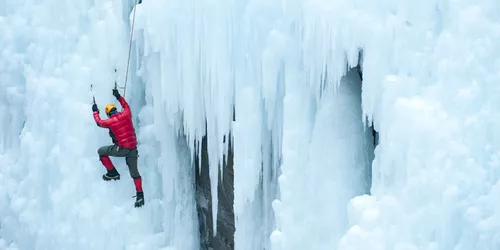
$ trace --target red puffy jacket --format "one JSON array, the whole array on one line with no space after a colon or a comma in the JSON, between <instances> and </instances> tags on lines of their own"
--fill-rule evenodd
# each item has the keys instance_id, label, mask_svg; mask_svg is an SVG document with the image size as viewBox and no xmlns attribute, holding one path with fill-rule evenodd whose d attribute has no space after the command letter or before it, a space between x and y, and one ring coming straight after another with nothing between
<instances>
[{"instance_id":1,"label":"red puffy jacket","mask_svg":"<svg viewBox=\"0 0 500 250\"><path fill-rule=\"evenodd\" d=\"M98 126L105 128L109 128L116 138L118 146L122 148L132 149L137 146L137 141L134 127L133 126L130 107L123 97L120 96L119 101L124 110L113 115L109 118L105 120L101 120L100 116L98 112L93 112L94 119Z\"/></svg>"}]
</instances>

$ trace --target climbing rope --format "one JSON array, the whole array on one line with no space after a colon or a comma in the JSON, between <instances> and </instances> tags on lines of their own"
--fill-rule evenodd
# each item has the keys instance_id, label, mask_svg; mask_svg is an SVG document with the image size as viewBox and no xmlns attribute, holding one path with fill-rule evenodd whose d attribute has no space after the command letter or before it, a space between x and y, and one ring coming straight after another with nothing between
<instances>
[{"instance_id":1,"label":"climbing rope","mask_svg":"<svg viewBox=\"0 0 500 250\"><path fill-rule=\"evenodd\" d=\"M134 32L135 20L137 5L137 0L135 0L134 7L132 24L130 38L128 56L126 71L126 74L125 79L123 96L125 97L126 93L126 88L128 79L128 75L130 62L132 45L133 36Z\"/></svg>"}]
</instances>

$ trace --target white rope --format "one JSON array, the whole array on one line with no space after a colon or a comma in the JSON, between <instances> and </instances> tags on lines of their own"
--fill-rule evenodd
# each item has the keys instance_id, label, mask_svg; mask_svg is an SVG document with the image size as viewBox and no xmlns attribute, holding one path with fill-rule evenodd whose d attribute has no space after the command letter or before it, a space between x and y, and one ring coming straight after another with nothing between
<instances>
[{"instance_id":1,"label":"white rope","mask_svg":"<svg viewBox=\"0 0 500 250\"><path fill-rule=\"evenodd\" d=\"M130 62L131 53L133 36L134 32L135 20L137 5L137 0L135 0L133 18L131 30L129 46L128 57L126 72L123 97L124 96L125 98L126 92L126 87L128 79L128 75Z\"/></svg>"}]
</instances>

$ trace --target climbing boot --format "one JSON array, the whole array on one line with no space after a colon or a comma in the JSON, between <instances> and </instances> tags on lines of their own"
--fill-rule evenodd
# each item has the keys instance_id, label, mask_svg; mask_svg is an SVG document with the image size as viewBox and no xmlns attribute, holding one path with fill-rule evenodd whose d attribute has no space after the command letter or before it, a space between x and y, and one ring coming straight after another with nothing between
<instances>
[{"instance_id":1,"label":"climbing boot","mask_svg":"<svg viewBox=\"0 0 500 250\"><path fill-rule=\"evenodd\" d=\"M135 207L140 207L144 205L145 204L144 199L143 192L137 192L136 200L135 205Z\"/></svg>"},{"instance_id":2,"label":"climbing boot","mask_svg":"<svg viewBox=\"0 0 500 250\"><path fill-rule=\"evenodd\" d=\"M120 179L120 175L116 169L114 168L113 167L110 171L109 169L107 173L103 175L103 180L107 181L114 180L118 180Z\"/></svg>"}]
</instances>

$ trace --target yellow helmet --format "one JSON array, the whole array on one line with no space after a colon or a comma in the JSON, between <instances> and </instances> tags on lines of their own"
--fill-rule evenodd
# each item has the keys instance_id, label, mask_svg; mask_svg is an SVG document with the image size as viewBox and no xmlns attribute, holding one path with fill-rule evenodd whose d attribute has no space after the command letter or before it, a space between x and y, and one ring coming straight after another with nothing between
<instances>
[{"instance_id":1,"label":"yellow helmet","mask_svg":"<svg viewBox=\"0 0 500 250\"><path fill-rule=\"evenodd\" d=\"M117 110L116 106L113 104L110 104L106 105L105 109L106 115L110 116L110 112L115 111Z\"/></svg>"}]
</instances>

